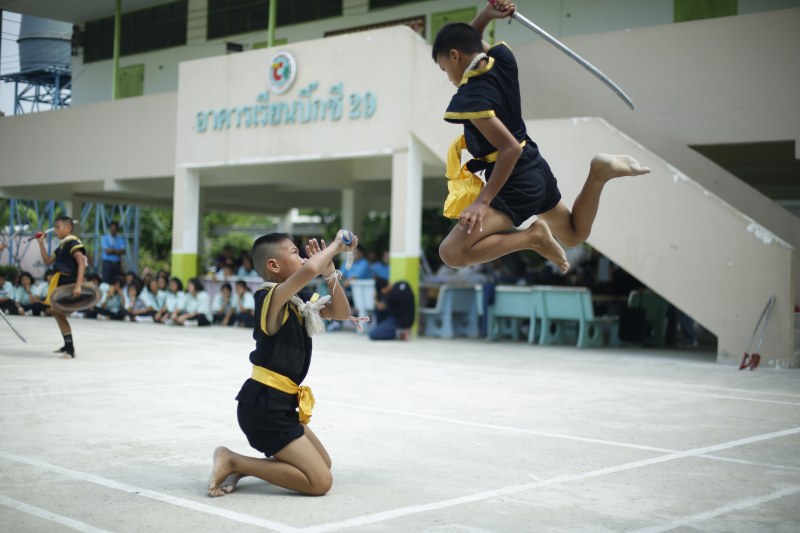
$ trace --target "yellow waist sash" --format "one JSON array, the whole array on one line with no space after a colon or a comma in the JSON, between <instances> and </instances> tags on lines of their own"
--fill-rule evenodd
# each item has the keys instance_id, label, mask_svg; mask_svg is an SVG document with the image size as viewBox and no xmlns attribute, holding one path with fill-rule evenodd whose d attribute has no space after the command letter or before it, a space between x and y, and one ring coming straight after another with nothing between
<instances>
[{"instance_id":1,"label":"yellow waist sash","mask_svg":"<svg viewBox=\"0 0 800 533\"><path fill-rule=\"evenodd\" d=\"M447 156L446 175L448 179L448 195L445 201L443 212L444 216L455 219L460 217L462 211L476 200L485 183L473 173L467 169L466 164L461 165L461 151L466 148L465 137L462 135L453 141L448 150ZM496 151L485 156L476 159L487 162L496 162L498 152ZM524 139L519 145L525 146L526 142Z\"/></svg>"},{"instance_id":2,"label":"yellow waist sash","mask_svg":"<svg viewBox=\"0 0 800 533\"><path fill-rule=\"evenodd\" d=\"M52 277L48 287L48 291L44 303L46 305L51 305L50 297L54 290L57 288L59 279L61 274L60 272L55 272Z\"/></svg>"},{"instance_id":3,"label":"yellow waist sash","mask_svg":"<svg viewBox=\"0 0 800 533\"><path fill-rule=\"evenodd\" d=\"M307 386L299 386L287 377L260 366L254 365L251 378L256 381L266 386L270 387L288 394L296 394L298 398L299 410L299 418L301 423L308 424L310 420L312 410L315 404L315 400L311 388Z\"/></svg>"}]
</instances>

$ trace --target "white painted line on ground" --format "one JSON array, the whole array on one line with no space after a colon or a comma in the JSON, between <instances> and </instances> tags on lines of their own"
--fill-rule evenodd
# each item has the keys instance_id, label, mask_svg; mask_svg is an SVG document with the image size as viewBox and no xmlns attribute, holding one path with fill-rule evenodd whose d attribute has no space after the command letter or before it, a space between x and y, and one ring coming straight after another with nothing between
<instances>
[{"instance_id":1,"label":"white painted line on ground","mask_svg":"<svg viewBox=\"0 0 800 533\"><path fill-rule=\"evenodd\" d=\"M755 398L708 393L680 390L682 391L674 391L664 391L669 393L676 392L683 394L693 396L713 398L752 402L757 402L784 405L800 406L800 402L793 402ZM633 387L626 386L625 388L629 390L634 390Z\"/></svg>"},{"instance_id":2,"label":"white painted line on ground","mask_svg":"<svg viewBox=\"0 0 800 533\"><path fill-rule=\"evenodd\" d=\"M702 521L717 517L731 512L750 508L800 492L800 485L793 485L766 495L739 500L708 511L698 513L676 519L669 523L657 526L648 527L636 530L632 533L661 533Z\"/></svg>"},{"instance_id":3,"label":"white painted line on ground","mask_svg":"<svg viewBox=\"0 0 800 533\"><path fill-rule=\"evenodd\" d=\"M138 487L92 474L66 468L35 459L0 451L0 457L14 462L25 464L70 478L92 483L120 491L184 508L246 524L257 526L278 531L296 531L296 528L254 516L212 506L147 489Z\"/></svg>"},{"instance_id":4,"label":"white painted line on ground","mask_svg":"<svg viewBox=\"0 0 800 533\"><path fill-rule=\"evenodd\" d=\"M541 431L513 426L506 426L469 421L428 414L358 405L327 400L324 403L342 407L427 419L456 424L508 432L534 435L552 438L576 441L662 453L678 453L678 450L622 442ZM707 454L703 454L698 457L727 462L732 462L770 468L800 471L798 467L755 462L718 456Z\"/></svg>"},{"instance_id":5,"label":"white painted line on ground","mask_svg":"<svg viewBox=\"0 0 800 533\"><path fill-rule=\"evenodd\" d=\"M414 417L439 421L454 424L515 433L526 434L598 444L629 448L660 453L669 453L675 451L668 449L599 439L547 432L512 426L507 426L469 421L428 414L358 405L335 401L325 400L325 404L335 405L341 407Z\"/></svg>"},{"instance_id":6,"label":"white painted line on ground","mask_svg":"<svg viewBox=\"0 0 800 533\"><path fill-rule=\"evenodd\" d=\"M75 530L87 533L110 533L109 531L91 526L83 522L61 515L46 510L17 500L0 495L0 505L2 505L42 519L62 525Z\"/></svg>"},{"instance_id":7,"label":"white painted line on ground","mask_svg":"<svg viewBox=\"0 0 800 533\"><path fill-rule=\"evenodd\" d=\"M652 380L637 381L633 384L629 381L604 379L595 383L594 386L612 386L616 388L627 388L631 390L645 390L652 392L654 386L673 389L669 393L677 392L692 395L699 394L692 391L686 391L687 388L743 393L758 395L781 396L800 398L800 394L783 393L690 384L679 382ZM529 378L547 382L559 381L570 384L574 384L574 378L561 372L507 368L499 368L467 363L459 367L459 370L482 373L488 373L492 375L503 374L514 376L525 376ZM427 361L423 362L415 362L414 369L425 367L432 369L452 369L452 364ZM315 351L316 355L324 354L325 356L349 358L363 361L363 357L335 352L327 352L323 350ZM380 358L383 365L388 359L404 367L408 366L407 360L391 356ZM727 398L748 401L770 401L753 398L720 396L720 398ZM800 403L789 403L789 405L800 405ZM774 403L786 403L775 400Z\"/></svg>"},{"instance_id":8,"label":"white painted line on ground","mask_svg":"<svg viewBox=\"0 0 800 533\"><path fill-rule=\"evenodd\" d=\"M705 454L697 457L702 458L747 465L773 469L792 471L800 471L800 467L786 465L782 465L770 463L766 463L744 460Z\"/></svg>"},{"instance_id":9,"label":"white painted line on ground","mask_svg":"<svg viewBox=\"0 0 800 533\"><path fill-rule=\"evenodd\" d=\"M137 391L155 389L183 387L188 388L198 388L198 382L180 383L168 382L160 384L139 385L123 386L111 388L104 388L92 389L84 387L68 389L59 391L48 391L42 392L38 391L29 393L22 394L0 395L0 400L16 398L24 398L44 396L48 396L94 394L113 393L117 391ZM223 387L216 384L209 384L208 387L213 388L220 388ZM225 385L226 390L232 390L232 387Z\"/></svg>"},{"instance_id":10,"label":"white painted line on ground","mask_svg":"<svg viewBox=\"0 0 800 533\"><path fill-rule=\"evenodd\" d=\"M569 474L546 480L502 488L431 503L411 506L365 515L338 522L319 525L301 529L300 531L318 533L364 526L417 514L517 493L541 487L567 483L645 467L685 458L698 456L718 451L792 435L800 434L800 427L754 436L716 445L668 454L662 456L618 465L578 474Z\"/></svg>"}]
</instances>

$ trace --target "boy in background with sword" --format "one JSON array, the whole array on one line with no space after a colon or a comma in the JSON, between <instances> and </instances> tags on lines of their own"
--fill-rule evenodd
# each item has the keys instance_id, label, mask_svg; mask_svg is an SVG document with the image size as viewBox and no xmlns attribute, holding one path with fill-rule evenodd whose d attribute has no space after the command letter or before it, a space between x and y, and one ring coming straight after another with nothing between
<instances>
[{"instance_id":1,"label":"boy in background with sword","mask_svg":"<svg viewBox=\"0 0 800 533\"><path fill-rule=\"evenodd\" d=\"M47 265L53 264L56 272L51 280L45 304L50 304L50 297L55 289L59 286L74 283L73 297L81 297L81 286L83 282L87 262L84 252L85 248L82 242L75 236L71 234L73 229L73 221L71 217L62 215L56 219L54 230L57 237L61 242L53 255L47 255L43 240L46 232L41 232L36 235L43 262ZM71 328L66 316L54 308L53 313L64 340L64 346L55 351L62 354L61 359L71 359L75 357L75 350L71 332Z\"/></svg>"}]
</instances>

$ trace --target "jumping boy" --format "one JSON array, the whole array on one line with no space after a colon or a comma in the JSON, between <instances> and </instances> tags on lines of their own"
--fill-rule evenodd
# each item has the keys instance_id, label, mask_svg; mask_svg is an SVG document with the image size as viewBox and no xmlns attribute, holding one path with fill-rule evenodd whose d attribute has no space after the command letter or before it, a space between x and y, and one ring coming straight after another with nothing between
<instances>
[{"instance_id":1,"label":"jumping boy","mask_svg":"<svg viewBox=\"0 0 800 533\"><path fill-rule=\"evenodd\" d=\"M273 484L308 495L323 495L330 489L332 482L330 457L318 438L307 426L314 400L309 388L299 386L308 372L312 348L310 335L325 331L321 318L343 320L350 316L350 307L344 292L338 281L341 275L332 262L335 255L343 251L356 250L357 238L349 245L344 245L341 230L330 247L311 239L306 247L308 260L302 258L288 234L275 233L262 236L254 242L252 253L255 268L266 282L255 293L255 326L253 335L257 346L250 356L253 369L252 377L244 383L238 395L237 419L251 446L264 454L267 459L243 456L221 446L215 449L208 489L210 497L232 493L241 477L253 476ZM297 296L304 286L321 274L327 282L331 297L316 300L316 295L306 302Z\"/></svg>"},{"instance_id":2,"label":"jumping boy","mask_svg":"<svg viewBox=\"0 0 800 533\"><path fill-rule=\"evenodd\" d=\"M458 89L447 109L444 117L447 122L464 124L464 146L474 158L466 163L466 170L477 175L483 174L486 184L474 200L461 211L449 215L460 220L440 246L440 256L447 265L458 268L490 261L518 250L531 249L557 264L564 274L570 266L563 249L553 236L566 246L576 246L588 238L596 215L602 190L607 181L617 177L641 175L651 171L629 156L599 154L592 159L588 176L571 212L561 199L556 180L544 158L540 156L537 145L528 137L522 116L517 64L511 51L504 42L491 47L481 38L490 20L513 16L515 5L504 0L498 0L495 6L488 4L470 24L452 23L443 27L437 35L432 50L433 59ZM505 233L536 214L539 218L525 231ZM458 151L458 157L449 159L459 166L460 146L455 142L450 151ZM448 178L460 171L452 163L448 167Z\"/></svg>"},{"instance_id":3,"label":"jumping boy","mask_svg":"<svg viewBox=\"0 0 800 533\"><path fill-rule=\"evenodd\" d=\"M71 217L62 215L55 220L55 234L61 241L58 247L52 255L48 255L43 242L44 234L38 237L40 252L45 265L54 264L55 274L51 279L45 304L50 305L50 297L56 288L65 284L74 283L73 297L81 296L81 286L84 280L84 275L87 262L84 253L85 247L77 237L71 234L73 230L73 222ZM75 352L70 325L65 315L53 309L52 313L58 325L64 340L64 345L54 353L61 353L61 359L70 359L75 358Z\"/></svg>"}]
</instances>

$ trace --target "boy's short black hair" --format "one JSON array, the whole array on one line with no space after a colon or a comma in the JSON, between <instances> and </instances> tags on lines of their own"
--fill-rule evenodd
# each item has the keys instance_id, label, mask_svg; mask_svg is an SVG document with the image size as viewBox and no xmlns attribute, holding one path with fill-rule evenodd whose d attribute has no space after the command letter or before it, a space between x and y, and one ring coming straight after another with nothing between
<instances>
[{"instance_id":1,"label":"boy's short black hair","mask_svg":"<svg viewBox=\"0 0 800 533\"><path fill-rule=\"evenodd\" d=\"M60 215L55 219L55 223L60 222L68 224L70 228L73 228L73 218L67 215Z\"/></svg>"},{"instance_id":2,"label":"boy's short black hair","mask_svg":"<svg viewBox=\"0 0 800 533\"><path fill-rule=\"evenodd\" d=\"M278 250L277 245L286 240L292 241L290 234L277 232L261 236L254 242L251 253L255 269L261 277L266 279L265 265L267 260L273 258L277 257Z\"/></svg>"},{"instance_id":3,"label":"boy's short black hair","mask_svg":"<svg viewBox=\"0 0 800 533\"><path fill-rule=\"evenodd\" d=\"M230 283L228 282L226 282L221 285L220 290L222 290L226 289L231 292L232 292L232 287Z\"/></svg>"},{"instance_id":4,"label":"boy's short black hair","mask_svg":"<svg viewBox=\"0 0 800 533\"><path fill-rule=\"evenodd\" d=\"M480 34L469 24L457 22L459 23L449 23L442 27L437 34L432 47L432 57L435 63L438 57L448 54L449 50L455 49L465 53L479 53L483 52L483 42Z\"/></svg>"}]
</instances>

